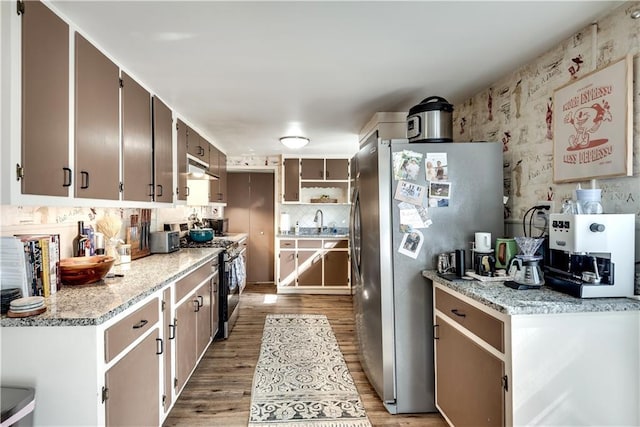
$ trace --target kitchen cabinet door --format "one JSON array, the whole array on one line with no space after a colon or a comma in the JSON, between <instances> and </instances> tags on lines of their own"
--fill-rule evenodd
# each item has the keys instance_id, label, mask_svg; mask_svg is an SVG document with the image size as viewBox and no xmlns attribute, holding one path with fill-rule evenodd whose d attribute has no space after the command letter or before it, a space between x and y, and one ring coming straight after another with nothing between
<instances>
[{"instance_id":1,"label":"kitchen cabinet door","mask_svg":"<svg viewBox=\"0 0 640 427\"><path fill-rule=\"evenodd\" d=\"M174 385L176 394L180 393L184 386L197 361L196 355L197 319L196 312L198 305L198 300L192 295L176 308L175 325L176 332L175 346L175 381Z\"/></svg>"},{"instance_id":2,"label":"kitchen cabinet door","mask_svg":"<svg viewBox=\"0 0 640 427\"><path fill-rule=\"evenodd\" d=\"M173 161L172 138L172 114L170 109L158 98L154 96L152 101L153 121L153 144L154 166L154 201L170 203L173 202Z\"/></svg>"},{"instance_id":3,"label":"kitchen cabinet door","mask_svg":"<svg viewBox=\"0 0 640 427\"><path fill-rule=\"evenodd\" d=\"M208 142L205 141L198 132L188 126L187 131L187 153L191 155L199 160L204 163L208 163L209 154L208 147Z\"/></svg>"},{"instance_id":4,"label":"kitchen cabinet door","mask_svg":"<svg viewBox=\"0 0 640 427\"><path fill-rule=\"evenodd\" d=\"M321 250L298 250L297 261L297 278L298 286L322 286L322 277L323 273L322 260L322 254Z\"/></svg>"},{"instance_id":5,"label":"kitchen cabinet door","mask_svg":"<svg viewBox=\"0 0 640 427\"><path fill-rule=\"evenodd\" d=\"M21 193L26 194L60 196L68 196L72 178L69 166L69 26L41 2L24 2L25 13L21 14L22 22L22 141L21 150L23 174L21 185ZM8 172L4 178L8 180Z\"/></svg>"},{"instance_id":6,"label":"kitchen cabinet door","mask_svg":"<svg viewBox=\"0 0 640 427\"><path fill-rule=\"evenodd\" d=\"M325 170L324 159L301 159L301 179L306 180L325 180Z\"/></svg>"},{"instance_id":7,"label":"kitchen cabinet door","mask_svg":"<svg viewBox=\"0 0 640 427\"><path fill-rule=\"evenodd\" d=\"M349 180L349 159L326 159L326 165L325 176L326 180Z\"/></svg>"},{"instance_id":8,"label":"kitchen cabinet door","mask_svg":"<svg viewBox=\"0 0 640 427\"><path fill-rule=\"evenodd\" d=\"M300 189L300 159L296 158L288 158L284 160L284 181L283 198L284 202L298 202L300 199L299 193Z\"/></svg>"},{"instance_id":9,"label":"kitchen cabinet door","mask_svg":"<svg viewBox=\"0 0 640 427\"><path fill-rule=\"evenodd\" d=\"M283 239L279 241L278 266L278 276L277 280L278 286L286 286L295 285L296 274L296 240L290 239Z\"/></svg>"},{"instance_id":10,"label":"kitchen cabinet door","mask_svg":"<svg viewBox=\"0 0 640 427\"><path fill-rule=\"evenodd\" d=\"M219 289L219 271L217 267L214 270L214 275L211 279L211 334L212 338L216 336L219 329L219 296L220 298Z\"/></svg>"},{"instance_id":11,"label":"kitchen cabinet door","mask_svg":"<svg viewBox=\"0 0 640 427\"><path fill-rule=\"evenodd\" d=\"M435 341L436 363L436 402L439 408L454 425L467 426L504 426L504 392L502 381L504 374L504 363L500 360L467 337L439 316L436 316L437 334Z\"/></svg>"},{"instance_id":12,"label":"kitchen cabinet door","mask_svg":"<svg viewBox=\"0 0 640 427\"><path fill-rule=\"evenodd\" d=\"M212 290L211 289L211 281L209 280L199 287L195 294L195 297L198 303L196 310L196 315L197 319L196 323L197 327L196 346L196 360L205 351L211 341L212 336L211 313L212 306L211 301Z\"/></svg>"},{"instance_id":13,"label":"kitchen cabinet door","mask_svg":"<svg viewBox=\"0 0 640 427\"><path fill-rule=\"evenodd\" d=\"M218 202L223 203L227 203L227 187L228 183L227 166L227 155L221 152L220 151L218 160L219 168L218 194Z\"/></svg>"},{"instance_id":14,"label":"kitchen cabinet door","mask_svg":"<svg viewBox=\"0 0 640 427\"><path fill-rule=\"evenodd\" d=\"M122 126L123 185L123 199L129 201L153 201L153 177L152 162L153 156L152 133L151 98L150 93L128 75L122 71L122 100L121 104Z\"/></svg>"},{"instance_id":15,"label":"kitchen cabinet door","mask_svg":"<svg viewBox=\"0 0 640 427\"><path fill-rule=\"evenodd\" d=\"M115 64L79 34L75 32L75 170L75 196L79 198L90 198L118 200L120 192L119 167L120 162L119 151L119 69Z\"/></svg>"},{"instance_id":16,"label":"kitchen cabinet door","mask_svg":"<svg viewBox=\"0 0 640 427\"><path fill-rule=\"evenodd\" d=\"M159 380L160 376L160 358L158 354L158 347L159 333L157 328L146 337L105 373L106 398L105 403L105 418L107 426L159 426L160 396Z\"/></svg>"},{"instance_id":17,"label":"kitchen cabinet door","mask_svg":"<svg viewBox=\"0 0 640 427\"><path fill-rule=\"evenodd\" d=\"M171 372L172 362L172 352L170 346L175 332L172 318L173 312L172 308L171 287L167 287L163 292L162 297L162 322L164 341L164 348L162 365L163 373L163 383L161 384L161 388L163 396L162 401L163 409L165 414L167 413L172 404L172 386L171 388L172 380Z\"/></svg>"},{"instance_id":18,"label":"kitchen cabinet door","mask_svg":"<svg viewBox=\"0 0 640 427\"><path fill-rule=\"evenodd\" d=\"M324 286L349 286L349 255L347 251L327 251L324 255L323 265L324 273Z\"/></svg>"},{"instance_id":19,"label":"kitchen cabinet door","mask_svg":"<svg viewBox=\"0 0 640 427\"><path fill-rule=\"evenodd\" d=\"M214 145L209 145L209 173L215 176L219 177L220 171L219 164L220 152ZM219 179L214 179L209 182L210 188L210 202L220 202L220 184Z\"/></svg>"},{"instance_id":20,"label":"kitchen cabinet door","mask_svg":"<svg viewBox=\"0 0 640 427\"><path fill-rule=\"evenodd\" d=\"M186 201L189 190L187 183L187 125L178 118L176 125L177 135L177 175L178 186L176 190L177 200Z\"/></svg>"}]
</instances>

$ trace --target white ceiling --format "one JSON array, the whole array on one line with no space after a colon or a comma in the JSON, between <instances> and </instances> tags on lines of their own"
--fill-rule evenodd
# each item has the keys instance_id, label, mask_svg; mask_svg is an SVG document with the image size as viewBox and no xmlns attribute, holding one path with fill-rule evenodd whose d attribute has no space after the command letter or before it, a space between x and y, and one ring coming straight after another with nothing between
<instances>
[{"instance_id":1,"label":"white ceiling","mask_svg":"<svg viewBox=\"0 0 640 427\"><path fill-rule=\"evenodd\" d=\"M123 68L161 98L182 118L229 155L260 155L296 152L282 147L277 138L290 133L307 135L312 142L299 152L306 154L350 154L356 150L358 133L376 111L406 111L428 96L439 94L455 105L551 48L623 3L607 1L503 1L499 2L425 1L400 2L366 1L317 1L252 2L238 1L52 1L52 5L92 41L100 46Z\"/></svg>"}]
</instances>

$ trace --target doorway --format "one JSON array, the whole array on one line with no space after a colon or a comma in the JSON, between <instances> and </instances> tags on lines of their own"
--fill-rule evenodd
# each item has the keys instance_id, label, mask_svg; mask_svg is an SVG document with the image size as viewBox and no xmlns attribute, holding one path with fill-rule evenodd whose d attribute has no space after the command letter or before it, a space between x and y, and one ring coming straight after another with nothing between
<instances>
[{"instance_id":1,"label":"doorway","mask_svg":"<svg viewBox=\"0 0 640 427\"><path fill-rule=\"evenodd\" d=\"M248 234L247 245L247 283L274 283L274 174L270 172L228 172L228 194L225 215L229 220L229 232L243 232Z\"/></svg>"}]
</instances>

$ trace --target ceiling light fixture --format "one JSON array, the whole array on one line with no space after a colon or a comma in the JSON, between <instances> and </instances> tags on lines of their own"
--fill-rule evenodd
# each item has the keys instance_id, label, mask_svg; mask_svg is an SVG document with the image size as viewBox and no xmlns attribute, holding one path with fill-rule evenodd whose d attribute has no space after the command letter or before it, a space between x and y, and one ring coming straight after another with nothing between
<instances>
[{"instance_id":1,"label":"ceiling light fixture","mask_svg":"<svg viewBox=\"0 0 640 427\"><path fill-rule=\"evenodd\" d=\"M303 147L310 142L309 138L304 137L300 136L286 136L280 138L280 142L287 147L293 149L298 149Z\"/></svg>"}]
</instances>

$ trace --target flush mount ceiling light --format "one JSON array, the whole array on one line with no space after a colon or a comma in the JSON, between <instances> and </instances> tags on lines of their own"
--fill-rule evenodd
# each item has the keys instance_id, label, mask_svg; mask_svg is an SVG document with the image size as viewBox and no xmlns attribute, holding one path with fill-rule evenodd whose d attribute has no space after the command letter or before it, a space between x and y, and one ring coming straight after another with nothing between
<instances>
[{"instance_id":1,"label":"flush mount ceiling light","mask_svg":"<svg viewBox=\"0 0 640 427\"><path fill-rule=\"evenodd\" d=\"M280 138L280 142L287 147L293 149L297 149L303 147L310 142L309 138L304 137L300 136L286 136Z\"/></svg>"}]
</instances>

